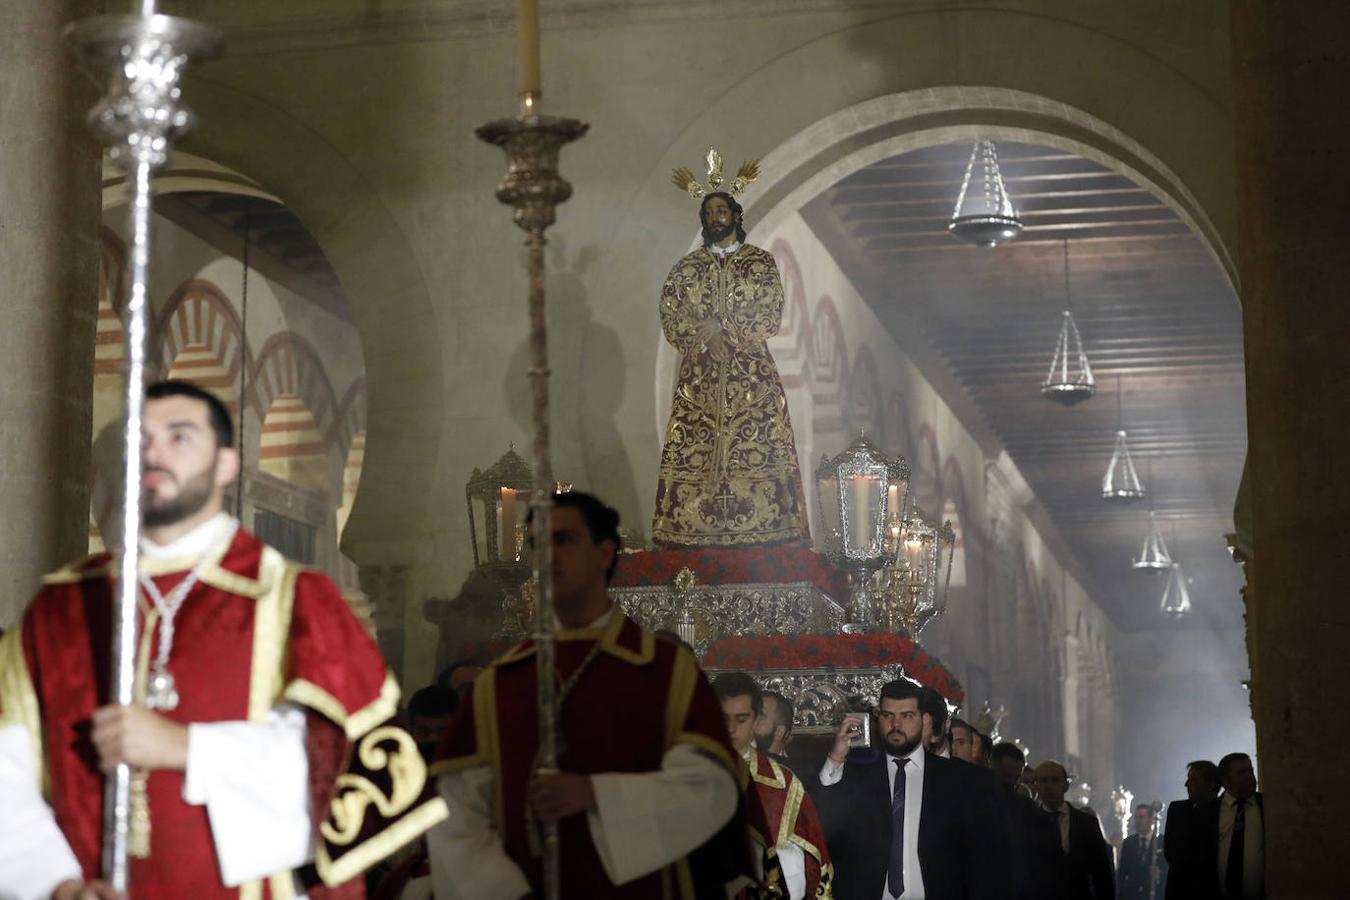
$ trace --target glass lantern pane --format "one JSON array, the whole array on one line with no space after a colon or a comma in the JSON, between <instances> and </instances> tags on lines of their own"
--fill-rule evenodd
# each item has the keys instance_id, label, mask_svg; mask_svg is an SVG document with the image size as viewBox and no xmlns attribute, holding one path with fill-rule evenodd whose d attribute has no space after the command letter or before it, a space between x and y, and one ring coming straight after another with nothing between
<instances>
[{"instance_id":1,"label":"glass lantern pane","mask_svg":"<svg viewBox=\"0 0 1350 900\"><path fill-rule=\"evenodd\" d=\"M501 559L508 562L519 561L523 554L524 523L528 508L528 492L504 487L500 489L499 547Z\"/></svg>"},{"instance_id":2,"label":"glass lantern pane","mask_svg":"<svg viewBox=\"0 0 1350 900\"><path fill-rule=\"evenodd\" d=\"M817 507L820 514L821 528L817 536L822 550L828 553L842 550L842 534L837 480L833 477L817 476Z\"/></svg>"},{"instance_id":3,"label":"glass lantern pane","mask_svg":"<svg viewBox=\"0 0 1350 900\"><path fill-rule=\"evenodd\" d=\"M883 552L883 539L884 522L882 517L883 499L887 484L884 469L860 472L847 476L841 486L843 505L847 516L844 534L844 548L847 555L875 555Z\"/></svg>"}]
</instances>

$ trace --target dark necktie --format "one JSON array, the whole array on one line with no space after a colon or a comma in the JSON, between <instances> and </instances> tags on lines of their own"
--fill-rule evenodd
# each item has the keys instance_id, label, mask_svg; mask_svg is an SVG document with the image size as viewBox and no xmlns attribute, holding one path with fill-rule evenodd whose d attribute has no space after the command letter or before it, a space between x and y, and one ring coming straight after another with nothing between
<instances>
[{"instance_id":1,"label":"dark necktie","mask_svg":"<svg viewBox=\"0 0 1350 900\"><path fill-rule=\"evenodd\" d=\"M1225 877L1225 893L1231 897L1241 897L1243 888L1244 855L1245 847L1245 801L1237 800Z\"/></svg>"},{"instance_id":2,"label":"dark necktie","mask_svg":"<svg viewBox=\"0 0 1350 900\"><path fill-rule=\"evenodd\" d=\"M905 767L909 758L891 758L896 767L892 803L892 825L893 837L890 853L888 869L887 887L890 894L895 897L900 897L904 891L904 831L906 784L906 772Z\"/></svg>"}]
</instances>

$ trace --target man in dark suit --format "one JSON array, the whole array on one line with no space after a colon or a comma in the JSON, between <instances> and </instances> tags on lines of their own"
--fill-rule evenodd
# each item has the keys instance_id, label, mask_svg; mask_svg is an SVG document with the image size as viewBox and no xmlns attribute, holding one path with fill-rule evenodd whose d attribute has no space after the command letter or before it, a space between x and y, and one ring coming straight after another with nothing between
<instances>
[{"instance_id":1,"label":"man in dark suit","mask_svg":"<svg viewBox=\"0 0 1350 900\"><path fill-rule=\"evenodd\" d=\"M1193 896L1199 900L1261 900L1265 897L1264 882L1264 846L1263 797L1257 790L1257 781L1251 758L1246 753L1231 753L1221 759L1218 768L1223 793L1219 798L1198 805L1193 812L1187 865L1195 874L1196 889Z\"/></svg>"},{"instance_id":2,"label":"man in dark suit","mask_svg":"<svg viewBox=\"0 0 1350 900\"><path fill-rule=\"evenodd\" d=\"M877 708L874 747L850 750L850 742L861 730L861 717L849 715L841 723L815 788L818 806L836 868L834 895L837 900L1004 900L1009 894L1006 835L999 826L1004 816L993 780L980 770L927 752L923 746L924 716L919 707L919 686L903 678L884 685Z\"/></svg>"},{"instance_id":3,"label":"man in dark suit","mask_svg":"<svg viewBox=\"0 0 1350 900\"><path fill-rule=\"evenodd\" d=\"M1015 884L1021 886L1018 896L1027 900L1055 900L1059 888L1057 863L1061 852L1057 827L1035 800L1020 791L1019 777L1025 767L1025 756L1021 749L1009 742L1001 742L991 747L991 768L1001 789L1009 824L1011 864Z\"/></svg>"},{"instance_id":4,"label":"man in dark suit","mask_svg":"<svg viewBox=\"0 0 1350 900\"><path fill-rule=\"evenodd\" d=\"M1036 768L1036 787L1041 804L1057 829L1061 851L1056 863L1059 887L1057 895L1065 900L1114 900L1115 884L1111 850L1102 833L1101 826L1095 816L1072 807L1064 799L1069 783L1067 771L1059 762L1045 761Z\"/></svg>"},{"instance_id":5,"label":"man in dark suit","mask_svg":"<svg viewBox=\"0 0 1350 900\"><path fill-rule=\"evenodd\" d=\"M1123 841L1117 875L1117 896L1123 900L1160 900L1166 864L1163 858L1161 845L1156 835L1156 826L1153 806L1146 804L1136 805L1133 815L1134 833Z\"/></svg>"},{"instance_id":6,"label":"man in dark suit","mask_svg":"<svg viewBox=\"0 0 1350 900\"><path fill-rule=\"evenodd\" d=\"M1199 887L1196 883L1197 874L1189 864L1192 839L1192 823L1194 811L1199 805L1217 798L1220 787L1218 767L1210 760L1197 760L1188 764L1185 783L1188 799L1174 801L1169 804L1165 817L1165 831L1163 837L1163 852L1167 864L1165 900L1190 900L1198 896Z\"/></svg>"}]
</instances>

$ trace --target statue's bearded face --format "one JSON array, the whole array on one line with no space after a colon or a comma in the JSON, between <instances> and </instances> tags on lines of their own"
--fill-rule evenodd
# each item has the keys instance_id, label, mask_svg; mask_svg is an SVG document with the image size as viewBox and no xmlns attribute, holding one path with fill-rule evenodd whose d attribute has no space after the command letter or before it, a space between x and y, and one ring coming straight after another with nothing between
<instances>
[{"instance_id":1,"label":"statue's bearded face","mask_svg":"<svg viewBox=\"0 0 1350 900\"><path fill-rule=\"evenodd\" d=\"M705 202L701 210L701 217L705 235L712 242L719 242L733 233L737 225L737 217L731 207L723 198L714 196Z\"/></svg>"}]
</instances>

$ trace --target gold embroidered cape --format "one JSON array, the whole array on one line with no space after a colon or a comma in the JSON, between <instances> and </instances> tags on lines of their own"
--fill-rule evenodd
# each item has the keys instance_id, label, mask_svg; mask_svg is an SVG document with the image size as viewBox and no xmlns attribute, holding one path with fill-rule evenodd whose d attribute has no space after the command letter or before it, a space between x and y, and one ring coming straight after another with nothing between
<instances>
[{"instance_id":1,"label":"gold embroidered cape","mask_svg":"<svg viewBox=\"0 0 1350 900\"><path fill-rule=\"evenodd\" d=\"M784 390L766 342L779 328L785 296L773 256L760 248L745 244L723 259L703 247L678 260L664 284L659 308L664 336L682 355L661 461L652 534L655 543L664 546L735 546L809 540L802 484ZM723 343L705 340L705 330L714 328Z\"/></svg>"}]
</instances>

